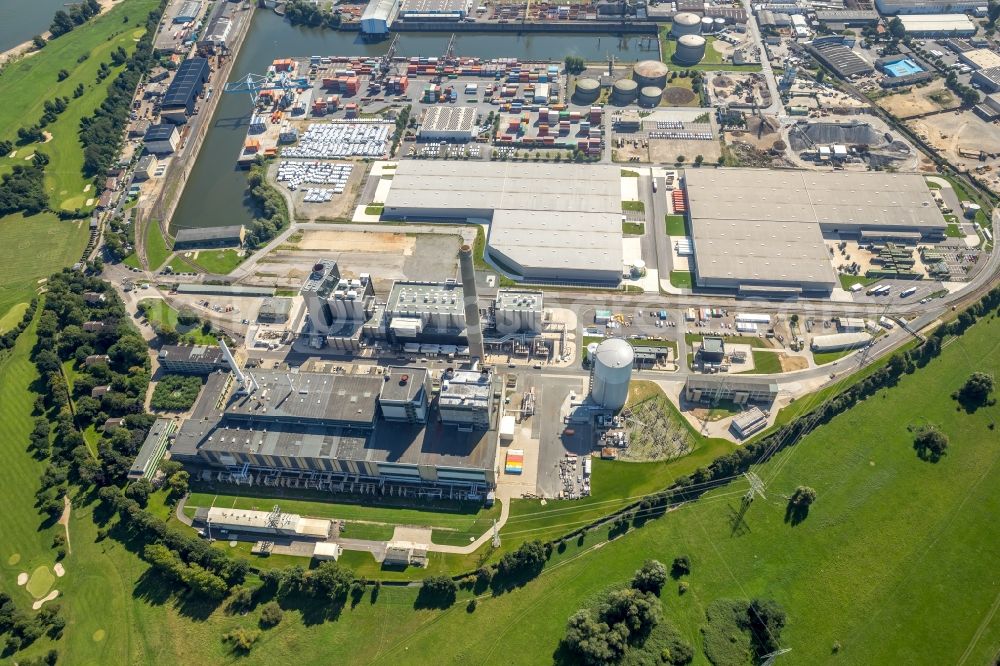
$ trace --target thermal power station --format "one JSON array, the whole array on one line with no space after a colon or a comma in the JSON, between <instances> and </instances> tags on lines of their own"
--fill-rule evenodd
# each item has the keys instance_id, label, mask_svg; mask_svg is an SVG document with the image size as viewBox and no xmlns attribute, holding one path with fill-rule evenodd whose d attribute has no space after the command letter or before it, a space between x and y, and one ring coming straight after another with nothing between
<instances>
[{"instance_id":1,"label":"thermal power station","mask_svg":"<svg viewBox=\"0 0 1000 666\"><path fill-rule=\"evenodd\" d=\"M706 49L706 41L704 37L695 34L681 36L678 40L676 49L674 55L674 59L678 64L685 65L693 65L697 64L704 58Z\"/></svg>"},{"instance_id":2,"label":"thermal power station","mask_svg":"<svg viewBox=\"0 0 1000 666\"><path fill-rule=\"evenodd\" d=\"M674 16L671 29L671 36L678 39L686 35L698 35L701 29L701 17L691 12L680 12Z\"/></svg>"},{"instance_id":3,"label":"thermal power station","mask_svg":"<svg viewBox=\"0 0 1000 666\"><path fill-rule=\"evenodd\" d=\"M590 388L591 398L598 404L606 409L617 411L624 407L628 399L629 387L634 360L634 352L632 347L626 340L619 338L609 338L599 344L593 355Z\"/></svg>"},{"instance_id":4,"label":"thermal power station","mask_svg":"<svg viewBox=\"0 0 1000 666\"><path fill-rule=\"evenodd\" d=\"M463 244L459 250L460 268L461 275L468 344L471 358L475 359L484 360L485 356L481 321L478 303L478 295L476 285L474 263L471 246Z\"/></svg>"}]
</instances>

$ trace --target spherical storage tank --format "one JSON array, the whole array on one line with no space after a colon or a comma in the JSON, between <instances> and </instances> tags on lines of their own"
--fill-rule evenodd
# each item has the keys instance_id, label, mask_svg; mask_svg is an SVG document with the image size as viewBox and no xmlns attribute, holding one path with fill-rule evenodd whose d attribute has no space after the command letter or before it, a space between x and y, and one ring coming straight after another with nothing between
<instances>
[{"instance_id":1,"label":"spherical storage tank","mask_svg":"<svg viewBox=\"0 0 1000 666\"><path fill-rule=\"evenodd\" d=\"M700 62L705 56L706 44L706 40L699 35L685 35L678 40L674 58L678 64L687 65L694 65Z\"/></svg>"},{"instance_id":2,"label":"spherical storage tank","mask_svg":"<svg viewBox=\"0 0 1000 666\"><path fill-rule=\"evenodd\" d=\"M688 12L681 12L674 16L671 29L671 35L677 38L686 35L695 35L699 33L701 28L701 19L698 15Z\"/></svg>"},{"instance_id":3,"label":"spherical storage tank","mask_svg":"<svg viewBox=\"0 0 1000 666\"><path fill-rule=\"evenodd\" d=\"M663 89L655 86L648 86L641 89L639 95L639 105L646 107L654 107L660 105L663 93Z\"/></svg>"},{"instance_id":4,"label":"spherical storage tank","mask_svg":"<svg viewBox=\"0 0 1000 666\"><path fill-rule=\"evenodd\" d=\"M612 91L612 102L619 105L623 105L628 104L636 100L638 93L638 85L635 81L628 79L620 79L614 83Z\"/></svg>"},{"instance_id":5,"label":"spherical storage tank","mask_svg":"<svg viewBox=\"0 0 1000 666\"><path fill-rule=\"evenodd\" d=\"M574 101L580 104L591 104L599 99L600 91L600 82L592 78L581 78L576 81L574 96Z\"/></svg>"},{"instance_id":6,"label":"spherical storage tank","mask_svg":"<svg viewBox=\"0 0 1000 666\"><path fill-rule=\"evenodd\" d=\"M640 87L653 86L664 87L666 83L666 79L669 72L668 67L663 63L657 60L645 60L637 63L633 68L633 79Z\"/></svg>"},{"instance_id":7,"label":"spherical storage tank","mask_svg":"<svg viewBox=\"0 0 1000 666\"><path fill-rule=\"evenodd\" d=\"M609 338L600 343L594 356L591 386L591 396L596 403L607 409L618 411L626 404L634 358L633 348L626 340L619 338Z\"/></svg>"}]
</instances>

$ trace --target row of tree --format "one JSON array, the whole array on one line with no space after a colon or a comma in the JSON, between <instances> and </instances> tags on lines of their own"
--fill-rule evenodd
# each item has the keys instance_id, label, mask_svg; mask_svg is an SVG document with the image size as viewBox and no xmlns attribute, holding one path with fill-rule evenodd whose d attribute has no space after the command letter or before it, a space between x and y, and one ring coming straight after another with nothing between
<instances>
[{"instance_id":1,"label":"row of tree","mask_svg":"<svg viewBox=\"0 0 1000 666\"><path fill-rule=\"evenodd\" d=\"M61 10L56 11L49 29L53 40L73 30L101 12L98 0L85 0L79 4L69 5L69 11Z\"/></svg>"},{"instance_id":2,"label":"row of tree","mask_svg":"<svg viewBox=\"0 0 1000 666\"><path fill-rule=\"evenodd\" d=\"M266 173L269 161L259 156L249 170L248 183L248 194L256 210L255 218L249 226L246 236L246 245L252 249L264 245L273 238L289 224L290 217L286 201L280 192L266 181Z\"/></svg>"},{"instance_id":3,"label":"row of tree","mask_svg":"<svg viewBox=\"0 0 1000 666\"><path fill-rule=\"evenodd\" d=\"M131 56L123 58L126 54L123 49L111 56L114 63L122 62L125 67L109 87L106 98L91 116L81 119L79 135L84 148L83 174L87 177L102 176L114 163L120 151L131 108L133 95L141 79L156 63L152 42L165 4L163 0L157 9L148 14L145 25L145 32Z\"/></svg>"},{"instance_id":4,"label":"row of tree","mask_svg":"<svg viewBox=\"0 0 1000 666\"><path fill-rule=\"evenodd\" d=\"M61 615L60 604L47 604L39 611L33 614L18 608L12 598L4 592L0 592L0 635L5 637L1 656L5 658L29 646L44 635L56 639L61 638L66 622ZM36 663L55 663L57 654L53 649L39 662L17 661L21 664Z\"/></svg>"},{"instance_id":5,"label":"row of tree","mask_svg":"<svg viewBox=\"0 0 1000 666\"><path fill-rule=\"evenodd\" d=\"M337 30L342 21L339 11L321 8L320 4L302 0L291 0L285 4L285 17L294 25L304 25L312 27L324 27Z\"/></svg>"}]
</instances>

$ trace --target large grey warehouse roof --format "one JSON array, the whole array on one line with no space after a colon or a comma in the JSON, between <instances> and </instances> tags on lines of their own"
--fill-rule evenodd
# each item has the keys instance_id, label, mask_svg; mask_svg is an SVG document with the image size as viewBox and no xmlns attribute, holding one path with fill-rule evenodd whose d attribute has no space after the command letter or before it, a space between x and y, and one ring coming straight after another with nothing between
<instances>
[{"instance_id":1,"label":"large grey warehouse roof","mask_svg":"<svg viewBox=\"0 0 1000 666\"><path fill-rule=\"evenodd\" d=\"M873 66L862 58L850 48L842 43L833 43L817 40L809 46L809 50L819 59L843 78L849 78L857 75L870 73L874 70Z\"/></svg>"},{"instance_id":2,"label":"large grey warehouse roof","mask_svg":"<svg viewBox=\"0 0 1000 666\"><path fill-rule=\"evenodd\" d=\"M715 170L691 169L685 175L699 284L721 286L726 282L779 283L813 289L834 285L836 279L821 232L846 233L877 229L902 230L933 233L944 229L946 224L921 176L916 174L861 173L843 172L823 173L787 170L723 169Z\"/></svg>"},{"instance_id":3,"label":"large grey warehouse roof","mask_svg":"<svg viewBox=\"0 0 1000 666\"><path fill-rule=\"evenodd\" d=\"M187 106L200 91L203 83L209 78L209 63L207 59L195 56L182 62L161 101L161 106L165 108L172 107Z\"/></svg>"},{"instance_id":4,"label":"large grey warehouse roof","mask_svg":"<svg viewBox=\"0 0 1000 666\"><path fill-rule=\"evenodd\" d=\"M382 386L381 378L373 376L340 375L321 373L297 373L291 374L258 370L253 375L261 389L248 396L234 396L225 407L225 413L231 417L251 420L292 421L303 423L313 423L370 426L375 416L375 399Z\"/></svg>"},{"instance_id":5,"label":"large grey warehouse roof","mask_svg":"<svg viewBox=\"0 0 1000 666\"><path fill-rule=\"evenodd\" d=\"M617 166L589 165L435 161L401 161L385 201L384 215L390 218L491 218L489 241L491 254L502 254L502 260L526 277L550 277L557 280L559 273L585 280L588 274L607 278L622 271L621 206L620 172Z\"/></svg>"}]
</instances>

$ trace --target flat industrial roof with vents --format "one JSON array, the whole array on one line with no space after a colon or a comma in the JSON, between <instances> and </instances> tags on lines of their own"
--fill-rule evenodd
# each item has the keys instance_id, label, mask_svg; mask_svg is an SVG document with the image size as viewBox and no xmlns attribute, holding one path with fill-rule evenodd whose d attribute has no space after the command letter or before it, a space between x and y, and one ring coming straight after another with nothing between
<instances>
[{"instance_id":1,"label":"flat industrial roof with vents","mask_svg":"<svg viewBox=\"0 0 1000 666\"><path fill-rule=\"evenodd\" d=\"M593 165L437 161L401 161L396 169L383 212L385 218L411 220L478 219L491 222L488 240L489 254L503 268L531 280L618 282L623 266L620 170L617 166Z\"/></svg>"},{"instance_id":2,"label":"flat industrial roof with vents","mask_svg":"<svg viewBox=\"0 0 1000 666\"><path fill-rule=\"evenodd\" d=\"M922 176L915 174L866 173L743 169L691 169L685 173L698 285L723 287L765 285L797 287L806 291L830 290L837 282L823 234L857 234L866 231L912 231L930 237L943 235L946 224Z\"/></svg>"}]
</instances>

